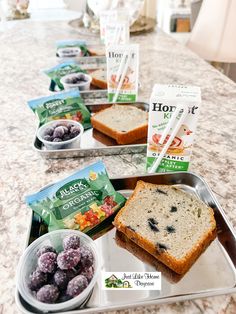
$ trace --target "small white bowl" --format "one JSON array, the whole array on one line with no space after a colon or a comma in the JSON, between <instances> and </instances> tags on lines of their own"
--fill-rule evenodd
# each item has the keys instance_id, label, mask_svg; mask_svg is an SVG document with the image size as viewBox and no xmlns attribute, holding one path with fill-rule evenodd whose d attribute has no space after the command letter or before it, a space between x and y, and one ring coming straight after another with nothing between
<instances>
[{"instance_id":1,"label":"small white bowl","mask_svg":"<svg viewBox=\"0 0 236 314\"><path fill-rule=\"evenodd\" d=\"M82 134L83 134L84 130L82 124L74 120L64 119L57 119L59 120L54 120L47 123L43 125L38 129L37 134L38 139L44 144L47 149L52 150L63 149L67 149L71 148L75 146L79 146ZM48 127L53 127L56 125L60 125L60 122L62 125L71 124L72 124L76 126L79 126L80 130L80 133L75 137L71 139L64 141L58 142L54 142L48 141L44 139L45 132Z\"/></svg>"},{"instance_id":2,"label":"small white bowl","mask_svg":"<svg viewBox=\"0 0 236 314\"><path fill-rule=\"evenodd\" d=\"M82 52L80 48L78 47L67 47L63 48L59 48L57 51L58 56L61 58L73 58L82 56Z\"/></svg>"},{"instance_id":3,"label":"small white bowl","mask_svg":"<svg viewBox=\"0 0 236 314\"><path fill-rule=\"evenodd\" d=\"M30 244L25 251L21 257L18 265L17 274L17 288L22 298L34 308L39 310L43 312L52 312L65 311L73 309L80 306L88 297L92 290L97 280L97 277L100 271L100 264L98 250L94 242L90 237L83 233L79 231L75 230L61 229L46 234L40 237ZM62 242L64 238L69 235L76 235L80 237L80 241L81 245L86 245L91 251L93 255L94 259L94 274L92 279L87 287L77 296L67 301L53 304L45 303L38 301L28 287L29 275L36 269L37 265L37 254L38 249L48 245L52 246L59 252L63 250L62 246Z\"/></svg>"},{"instance_id":4,"label":"small white bowl","mask_svg":"<svg viewBox=\"0 0 236 314\"><path fill-rule=\"evenodd\" d=\"M77 88L81 91L89 90L92 79L93 78L89 75L84 73L72 73L62 77L60 80L60 81L64 87L65 90L69 90L72 89ZM71 83L67 82L70 80L75 77L81 77L85 78L85 82Z\"/></svg>"}]
</instances>

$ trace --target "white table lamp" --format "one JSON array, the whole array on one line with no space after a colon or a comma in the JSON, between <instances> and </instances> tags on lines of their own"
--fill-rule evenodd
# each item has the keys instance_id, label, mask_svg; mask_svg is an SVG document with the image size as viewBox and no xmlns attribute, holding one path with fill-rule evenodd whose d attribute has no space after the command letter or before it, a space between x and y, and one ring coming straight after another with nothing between
<instances>
[{"instance_id":1,"label":"white table lamp","mask_svg":"<svg viewBox=\"0 0 236 314\"><path fill-rule=\"evenodd\" d=\"M189 40L187 46L205 60L220 62L232 63L236 62L236 0L204 0L201 7L200 11Z\"/></svg>"}]
</instances>

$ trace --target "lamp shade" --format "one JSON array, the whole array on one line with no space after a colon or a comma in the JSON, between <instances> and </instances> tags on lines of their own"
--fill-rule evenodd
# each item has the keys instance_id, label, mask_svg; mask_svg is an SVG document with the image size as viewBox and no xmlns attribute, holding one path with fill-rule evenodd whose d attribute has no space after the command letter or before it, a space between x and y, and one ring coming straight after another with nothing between
<instances>
[{"instance_id":1,"label":"lamp shade","mask_svg":"<svg viewBox=\"0 0 236 314\"><path fill-rule=\"evenodd\" d=\"M199 14L191 34L191 36L187 44L188 47L204 59L212 61L232 63L236 62L236 0L204 0L201 7Z\"/></svg>"}]
</instances>

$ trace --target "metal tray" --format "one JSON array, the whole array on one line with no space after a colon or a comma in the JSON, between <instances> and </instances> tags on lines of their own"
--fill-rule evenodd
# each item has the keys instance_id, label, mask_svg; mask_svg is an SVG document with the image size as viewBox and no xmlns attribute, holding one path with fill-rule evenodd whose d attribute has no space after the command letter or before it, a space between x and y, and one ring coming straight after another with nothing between
<instances>
[{"instance_id":1,"label":"metal tray","mask_svg":"<svg viewBox=\"0 0 236 314\"><path fill-rule=\"evenodd\" d=\"M85 56L83 57L73 58L69 58L61 60L60 61L59 63L62 63L68 61L73 60L80 65L80 67L84 70L89 70L93 69L106 68L106 57L104 56ZM59 59L61 58L56 57Z\"/></svg>"},{"instance_id":2,"label":"metal tray","mask_svg":"<svg viewBox=\"0 0 236 314\"><path fill-rule=\"evenodd\" d=\"M39 153L45 158L56 158L79 157L90 156L109 155L134 153L135 152L137 153L144 152L146 148L146 138L137 142L134 144L120 145L116 143L116 141L98 131L91 128L92 129L85 130L81 138L80 147L76 147L69 149L51 150L47 150L43 145L36 136L33 145L35 150ZM104 104L92 104L87 106L91 113L95 113L112 105L111 103L106 103ZM142 102L137 102L135 103L130 103L129 106L134 106L143 110L148 111L149 107L148 103Z\"/></svg>"},{"instance_id":3,"label":"metal tray","mask_svg":"<svg viewBox=\"0 0 236 314\"><path fill-rule=\"evenodd\" d=\"M81 93L80 94L82 98L83 99L86 106L88 105L95 104L102 104L107 103L108 99L107 94L107 90L106 90L96 89L98 90L94 90L84 91Z\"/></svg>"},{"instance_id":4,"label":"metal tray","mask_svg":"<svg viewBox=\"0 0 236 314\"><path fill-rule=\"evenodd\" d=\"M107 271L156 271L156 268L162 272L162 291L133 291L101 290L101 278L99 278L91 296L88 302L83 309L79 309L67 312L71 314L95 313L122 309L140 306L144 306L174 302L232 293L236 293L236 236L232 227L228 221L224 212L208 186L204 180L195 174L187 172L176 173L145 175L112 179L111 181L116 190L128 198L139 179L152 183L161 184L174 185L189 193L194 194L214 209L215 217L217 224L217 237L186 274L182 277L173 277L171 281L165 270L155 265L155 268L148 258L142 253L141 259L136 257L125 249L117 245L121 240L114 239L115 235L115 229L111 230L104 235L95 240L101 253L102 265L102 270ZM38 237L41 224L39 219L35 218L30 226L27 244L34 238ZM16 302L21 312L29 314L35 313L32 309L20 296L16 291Z\"/></svg>"}]
</instances>

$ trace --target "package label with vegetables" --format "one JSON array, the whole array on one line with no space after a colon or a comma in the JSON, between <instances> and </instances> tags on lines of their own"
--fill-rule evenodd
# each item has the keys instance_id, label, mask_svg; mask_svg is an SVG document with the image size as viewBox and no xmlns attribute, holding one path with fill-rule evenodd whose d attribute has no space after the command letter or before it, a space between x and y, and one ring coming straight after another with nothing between
<instances>
[{"instance_id":1,"label":"package label with vegetables","mask_svg":"<svg viewBox=\"0 0 236 314\"><path fill-rule=\"evenodd\" d=\"M64 90L64 87L62 83L61 82L61 78L69 74L76 73L85 73L85 71L81 69L79 65L74 61L67 61L69 62L61 63L54 67L44 71L51 79L54 84L51 84L50 86L50 90L54 92L57 85L60 90Z\"/></svg>"},{"instance_id":2,"label":"package label with vegetables","mask_svg":"<svg viewBox=\"0 0 236 314\"><path fill-rule=\"evenodd\" d=\"M38 117L39 119L40 126L50 121L54 120L63 119L67 119L74 120L81 123L85 129L92 127L90 123L90 118L91 114L87 108L83 103L83 101L78 90L74 90L72 91L65 92L32 100L31 99L28 103L29 106Z\"/></svg>"},{"instance_id":3,"label":"package label with vegetables","mask_svg":"<svg viewBox=\"0 0 236 314\"><path fill-rule=\"evenodd\" d=\"M123 206L126 200L122 195L115 191L109 179L104 165L101 161L92 165L49 187L35 194L26 197L26 202L36 213L40 215L49 227L49 231L63 228L76 229L86 233L95 227Z\"/></svg>"}]
</instances>

